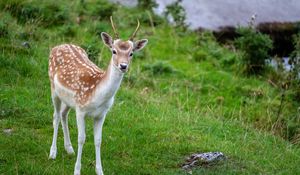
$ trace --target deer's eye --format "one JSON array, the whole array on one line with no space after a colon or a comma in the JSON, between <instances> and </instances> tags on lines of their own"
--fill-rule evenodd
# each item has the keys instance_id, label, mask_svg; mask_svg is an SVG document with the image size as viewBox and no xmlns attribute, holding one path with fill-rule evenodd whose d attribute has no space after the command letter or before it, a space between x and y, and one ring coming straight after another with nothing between
<instances>
[{"instance_id":1,"label":"deer's eye","mask_svg":"<svg viewBox=\"0 0 300 175\"><path fill-rule=\"evenodd\" d=\"M132 57L133 55L132 51L129 56Z\"/></svg>"},{"instance_id":2,"label":"deer's eye","mask_svg":"<svg viewBox=\"0 0 300 175\"><path fill-rule=\"evenodd\" d=\"M115 50L112 51L113 54L117 54Z\"/></svg>"}]
</instances>

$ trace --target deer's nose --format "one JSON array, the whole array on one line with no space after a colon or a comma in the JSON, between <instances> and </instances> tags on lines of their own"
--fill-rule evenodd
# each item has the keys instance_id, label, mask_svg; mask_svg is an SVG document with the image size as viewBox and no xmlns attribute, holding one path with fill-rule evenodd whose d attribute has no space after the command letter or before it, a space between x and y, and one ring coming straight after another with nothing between
<instances>
[{"instance_id":1,"label":"deer's nose","mask_svg":"<svg viewBox=\"0 0 300 175\"><path fill-rule=\"evenodd\" d=\"M120 68L124 70L127 69L127 64L123 63L121 63L120 66Z\"/></svg>"}]
</instances>

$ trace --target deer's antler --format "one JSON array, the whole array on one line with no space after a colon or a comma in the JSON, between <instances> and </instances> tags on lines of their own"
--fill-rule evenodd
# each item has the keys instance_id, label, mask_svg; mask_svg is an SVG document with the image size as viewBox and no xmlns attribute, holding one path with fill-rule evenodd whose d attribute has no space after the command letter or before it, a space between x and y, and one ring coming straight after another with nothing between
<instances>
[{"instance_id":1,"label":"deer's antler","mask_svg":"<svg viewBox=\"0 0 300 175\"><path fill-rule=\"evenodd\" d=\"M137 26L134 32L129 39L131 41L133 41L134 37L135 37L138 30L139 30L140 24L139 20L137 20Z\"/></svg>"}]
</instances>

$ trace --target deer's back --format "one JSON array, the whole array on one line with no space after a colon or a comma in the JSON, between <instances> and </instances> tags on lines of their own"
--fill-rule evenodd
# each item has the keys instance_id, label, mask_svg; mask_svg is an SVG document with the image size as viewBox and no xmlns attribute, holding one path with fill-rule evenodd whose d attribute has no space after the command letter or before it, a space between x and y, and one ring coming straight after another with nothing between
<instances>
[{"instance_id":1,"label":"deer's back","mask_svg":"<svg viewBox=\"0 0 300 175\"><path fill-rule=\"evenodd\" d=\"M70 44L64 44L55 47L51 50L49 58L49 74L51 85L52 91L58 92L56 88L58 88L61 86L66 89L74 93L75 102L84 105L88 101L95 90L97 84L99 84L103 77L105 72L97 67L97 66L88 59L88 55L83 49L78 46ZM56 94L62 98L63 98L64 94Z\"/></svg>"}]
</instances>

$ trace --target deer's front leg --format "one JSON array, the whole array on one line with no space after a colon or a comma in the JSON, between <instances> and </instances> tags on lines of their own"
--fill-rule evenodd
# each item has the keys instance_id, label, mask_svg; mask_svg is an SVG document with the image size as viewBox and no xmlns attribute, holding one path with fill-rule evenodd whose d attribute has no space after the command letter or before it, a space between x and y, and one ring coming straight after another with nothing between
<instances>
[{"instance_id":1,"label":"deer's front leg","mask_svg":"<svg viewBox=\"0 0 300 175\"><path fill-rule=\"evenodd\" d=\"M100 118L95 118L94 121L94 142L95 146L96 160L96 171L97 175L103 175L103 172L101 162L101 152L100 150L102 138L102 129L105 117L105 114L99 117Z\"/></svg>"},{"instance_id":2,"label":"deer's front leg","mask_svg":"<svg viewBox=\"0 0 300 175\"><path fill-rule=\"evenodd\" d=\"M85 114L79 110L76 110L76 116L78 131L78 146L77 159L75 165L74 175L80 175L81 163L82 149L85 142L86 135L85 132L85 118L84 120Z\"/></svg>"}]
</instances>

